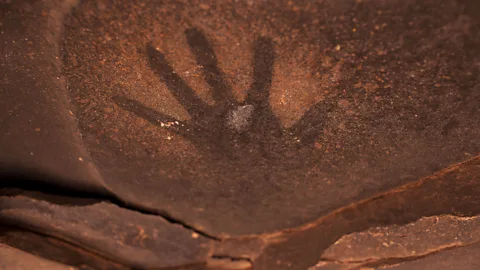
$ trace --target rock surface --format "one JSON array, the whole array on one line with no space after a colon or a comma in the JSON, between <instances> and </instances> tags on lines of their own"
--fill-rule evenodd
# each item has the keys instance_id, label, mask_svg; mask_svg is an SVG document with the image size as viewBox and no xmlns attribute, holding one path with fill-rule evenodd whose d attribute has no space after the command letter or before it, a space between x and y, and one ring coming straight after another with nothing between
<instances>
[{"instance_id":1,"label":"rock surface","mask_svg":"<svg viewBox=\"0 0 480 270\"><path fill-rule=\"evenodd\" d=\"M103 269L153 268L200 269L283 269L383 267L419 267L445 254L435 267L454 267L456 255L464 259L457 269L475 266L476 228L470 223L479 215L480 191L480 10L475 0L417 1L352 0L284 1L142 1L0 0L0 223L0 243L42 258L73 267ZM428 232L399 238L408 228ZM371 233L384 233L382 227L393 232L376 238Z\"/></svg>"}]
</instances>

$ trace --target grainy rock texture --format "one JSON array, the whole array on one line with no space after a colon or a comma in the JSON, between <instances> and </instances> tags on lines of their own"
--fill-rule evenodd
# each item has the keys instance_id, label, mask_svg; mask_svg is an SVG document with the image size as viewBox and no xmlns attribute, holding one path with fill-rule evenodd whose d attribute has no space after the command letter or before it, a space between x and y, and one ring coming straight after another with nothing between
<instances>
[{"instance_id":1,"label":"grainy rock texture","mask_svg":"<svg viewBox=\"0 0 480 270\"><path fill-rule=\"evenodd\" d=\"M325 269L346 269L362 267L420 267L442 253L449 254L435 266L454 267L456 255L464 259L457 270L475 266L476 228L472 223L480 213L480 12L476 0L377 0L233 1L135 0L33 1L0 1L0 223L0 243L45 259L78 268L93 269L165 268L184 269L307 269L316 265ZM407 229L422 232L430 233L407 234Z\"/></svg>"}]
</instances>

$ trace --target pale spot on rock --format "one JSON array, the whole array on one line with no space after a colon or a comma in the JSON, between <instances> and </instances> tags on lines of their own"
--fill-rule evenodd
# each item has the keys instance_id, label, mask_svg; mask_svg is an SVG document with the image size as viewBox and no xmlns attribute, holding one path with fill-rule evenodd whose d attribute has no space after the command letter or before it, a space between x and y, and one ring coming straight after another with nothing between
<instances>
[{"instance_id":1,"label":"pale spot on rock","mask_svg":"<svg viewBox=\"0 0 480 270\"><path fill-rule=\"evenodd\" d=\"M254 110L254 106L250 105L242 105L244 106L239 106L233 110L229 112L228 116L227 117L227 126L239 132L244 131L245 129L249 124L252 114Z\"/></svg>"}]
</instances>

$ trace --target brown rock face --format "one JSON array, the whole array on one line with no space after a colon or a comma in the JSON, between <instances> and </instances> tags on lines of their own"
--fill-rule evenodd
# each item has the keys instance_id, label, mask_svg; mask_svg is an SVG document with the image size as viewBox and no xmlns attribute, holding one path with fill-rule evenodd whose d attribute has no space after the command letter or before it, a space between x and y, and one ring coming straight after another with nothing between
<instances>
[{"instance_id":1,"label":"brown rock face","mask_svg":"<svg viewBox=\"0 0 480 270\"><path fill-rule=\"evenodd\" d=\"M264 269L355 269L363 267L401 267L456 247L474 248L478 239L473 237L475 226L465 225L479 215L480 135L480 12L475 1L336 0L300 1L210 1L154 0L42 1L21 1L0 1L2 53L0 57L0 162L1 168L0 218L8 227L0 229L0 242L45 258L76 267L84 265L95 268ZM435 228L441 228L449 235L442 238ZM436 225L437 218L448 223Z\"/></svg>"}]
</instances>

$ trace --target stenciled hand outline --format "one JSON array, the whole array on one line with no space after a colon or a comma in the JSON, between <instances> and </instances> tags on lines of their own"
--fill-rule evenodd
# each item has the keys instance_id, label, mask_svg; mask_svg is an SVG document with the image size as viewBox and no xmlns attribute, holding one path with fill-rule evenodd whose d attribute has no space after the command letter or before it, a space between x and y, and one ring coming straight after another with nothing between
<instances>
[{"instance_id":1,"label":"stenciled hand outline","mask_svg":"<svg viewBox=\"0 0 480 270\"><path fill-rule=\"evenodd\" d=\"M120 107L140 117L157 126L164 126L164 122L177 123L166 127L171 131L183 137L191 142L200 150L207 152L214 156L222 156L230 159L261 160L279 161L292 156L301 148L313 148L313 143L322 131L327 117L333 106L320 102L313 106L297 121L290 127L284 129L281 123L272 111L269 100L273 74L275 54L273 40L267 37L258 37L254 43L253 66L253 81L246 98L243 102L236 101L222 71L218 67L218 62L215 54L210 44L204 34L196 28L190 28L185 31L187 42L198 64L201 68L205 79L211 89L215 105L209 105L202 100L173 69L165 58L164 54L160 52L150 43L146 45L146 50L149 64L154 72L166 85L173 95L187 111L192 118L188 121L184 122L149 108L137 101L121 96L113 96L113 101Z\"/></svg>"}]
</instances>

